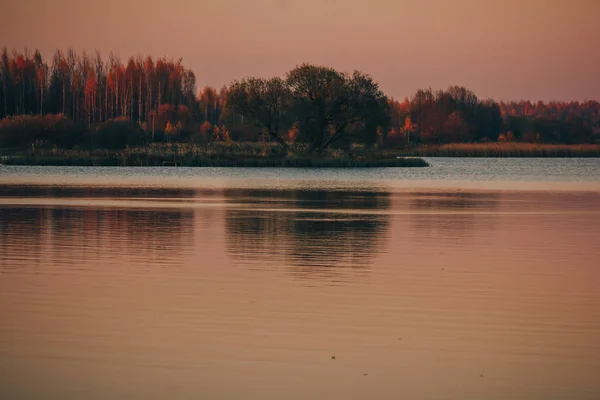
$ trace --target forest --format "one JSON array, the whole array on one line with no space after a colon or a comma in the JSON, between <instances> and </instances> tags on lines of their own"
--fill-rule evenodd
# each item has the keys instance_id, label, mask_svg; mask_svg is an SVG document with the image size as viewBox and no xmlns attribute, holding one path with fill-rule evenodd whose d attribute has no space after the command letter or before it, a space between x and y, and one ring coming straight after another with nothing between
<instances>
[{"instance_id":1,"label":"forest","mask_svg":"<svg viewBox=\"0 0 600 400\"><path fill-rule=\"evenodd\" d=\"M408 149L420 146L460 143L521 142L545 144L594 144L600 130L600 102L591 100L582 102L499 102L489 99L480 99L469 89L456 86L443 90L423 89L400 101L385 95L371 77L361 72L343 73L327 67L301 64L283 76L268 79L248 77L218 89L206 86L199 90L195 74L185 67L182 60L137 56L124 62L112 54L106 59L96 54L56 51L51 60L44 60L39 51L9 51L3 48L0 61L0 148L120 148L142 146L154 143L258 142L279 145L285 149L294 144L301 144L316 154L328 148L348 149L354 146L382 149Z\"/></svg>"}]
</instances>

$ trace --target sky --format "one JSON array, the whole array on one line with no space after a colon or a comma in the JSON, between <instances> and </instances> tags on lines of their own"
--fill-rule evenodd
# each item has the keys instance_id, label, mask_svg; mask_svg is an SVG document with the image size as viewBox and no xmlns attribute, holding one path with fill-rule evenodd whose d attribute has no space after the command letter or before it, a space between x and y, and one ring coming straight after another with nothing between
<instances>
[{"instance_id":1,"label":"sky","mask_svg":"<svg viewBox=\"0 0 600 400\"><path fill-rule=\"evenodd\" d=\"M420 88L442 89L452 85L467 86L480 97L501 100L600 100L600 0L161 0L1 0L0 47L39 49L48 60L56 49L97 50L106 58L111 51L123 60L139 54L183 58L184 65L195 72L199 88L205 85L218 87L247 76L267 77L279 75L304 62L330 66L348 72L358 69L373 76L387 95L402 99Z\"/></svg>"}]
</instances>

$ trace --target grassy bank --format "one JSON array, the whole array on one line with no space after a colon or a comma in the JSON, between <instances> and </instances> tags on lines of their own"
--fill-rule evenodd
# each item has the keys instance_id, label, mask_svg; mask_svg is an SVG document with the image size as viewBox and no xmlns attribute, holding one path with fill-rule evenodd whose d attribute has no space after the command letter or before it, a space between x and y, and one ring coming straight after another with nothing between
<instances>
[{"instance_id":1,"label":"grassy bank","mask_svg":"<svg viewBox=\"0 0 600 400\"><path fill-rule=\"evenodd\" d=\"M476 144L464 143L455 143L438 146L423 146L409 150L403 150L393 153L403 156L426 157L557 157L561 158L576 157L600 157L600 145L596 144L572 145L550 144L520 143L480 143Z\"/></svg>"},{"instance_id":2,"label":"grassy bank","mask_svg":"<svg viewBox=\"0 0 600 400\"><path fill-rule=\"evenodd\" d=\"M422 146L412 149L392 149L373 151L358 147L350 151L331 149L319 154L312 153L303 145L293 145L288 153L284 152L281 146L267 143L245 142L247 143L227 142L202 145L184 144L153 144L149 146L114 150L97 149L93 150L49 148L32 151L5 151L0 153L0 163L7 165L99 166L173 166L208 167L287 167L310 168L326 167L335 168L370 167L423 167L428 165L421 157L600 157L600 145L567 145L516 143L449 144L438 146Z\"/></svg>"},{"instance_id":3,"label":"grassy bank","mask_svg":"<svg viewBox=\"0 0 600 400\"><path fill-rule=\"evenodd\" d=\"M2 158L1 163L7 165L93 166L178 166L201 167L285 167L308 168L399 167L425 167L429 165L422 159L413 157L399 157L395 155L369 152L344 152L337 150L330 150L320 154L309 153L302 147L294 147L286 155L279 146L255 143L214 143L206 146L179 144L153 145L146 147L130 148L123 150L84 150L44 149L7 155Z\"/></svg>"}]
</instances>

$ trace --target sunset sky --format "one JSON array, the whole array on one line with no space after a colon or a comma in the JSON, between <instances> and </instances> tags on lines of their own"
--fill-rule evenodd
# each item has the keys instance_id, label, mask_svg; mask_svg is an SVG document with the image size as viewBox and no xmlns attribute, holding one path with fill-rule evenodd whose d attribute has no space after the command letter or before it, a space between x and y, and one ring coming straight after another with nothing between
<instances>
[{"instance_id":1,"label":"sunset sky","mask_svg":"<svg viewBox=\"0 0 600 400\"><path fill-rule=\"evenodd\" d=\"M411 95L417 88L430 87L437 89L460 84L471 89L481 98L492 97L498 100L569 100L600 99L600 0L174 0L168 1L146 0L0 0L3 21L0 25L0 44L12 48L39 48L48 60L56 48L97 51L106 56L111 51L123 59L138 54L179 58L196 73L198 86L208 85L219 87L243 76L279 76L301 62L324 64L346 71L359 69L373 76L388 95L400 98Z\"/></svg>"}]
</instances>

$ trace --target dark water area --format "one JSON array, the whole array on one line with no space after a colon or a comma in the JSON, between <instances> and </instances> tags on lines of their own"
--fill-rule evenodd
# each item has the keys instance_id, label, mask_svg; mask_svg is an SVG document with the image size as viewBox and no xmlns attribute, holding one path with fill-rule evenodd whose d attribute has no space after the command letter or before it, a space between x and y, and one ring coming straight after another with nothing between
<instances>
[{"instance_id":1,"label":"dark water area","mask_svg":"<svg viewBox=\"0 0 600 400\"><path fill-rule=\"evenodd\" d=\"M435 161L428 175L409 176L392 169L365 171L300 171L151 169L4 169L0 172L0 399L194 399L198 398L245 399L366 399L597 399L600 392L600 165L594 160L568 166L560 159L524 169L521 159L495 167L488 160L455 162L455 171L437 171ZM543 174L553 170L554 180Z\"/></svg>"}]
</instances>

